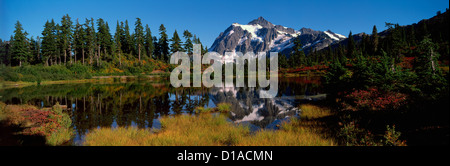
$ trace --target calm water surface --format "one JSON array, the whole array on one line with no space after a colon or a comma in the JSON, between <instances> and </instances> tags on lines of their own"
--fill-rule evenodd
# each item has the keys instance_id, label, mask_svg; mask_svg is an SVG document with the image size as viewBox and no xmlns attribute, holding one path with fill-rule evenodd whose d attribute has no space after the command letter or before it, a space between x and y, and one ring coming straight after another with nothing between
<instances>
[{"instance_id":1,"label":"calm water surface","mask_svg":"<svg viewBox=\"0 0 450 166\"><path fill-rule=\"evenodd\" d=\"M232 111L229 115L229 120L235 123L248 124L253 131L261 128L270 129L276 129L276 125L292 116L298 116L299 112L297 106L304 100L319 100L324 98L319 77L301 77L297 78L280 78L278 96L272 99L259 99L259 88L173 88L165 78L155 80L135 81L123 81L104 83L65 84L38 86L32 86L21 88L13 88L0 90L0 101L10 104L30 104L39 107L50 107L58 102L62 105L67 106L67 111L71 116L76 134L72 142L73 145L80 145L85 134L90 130L101 127L133 126L141 128L161 128L158 117L165 116L171 116L179 114L194 114L194 108L199 106L208 107L214 107L219 103L226 102L232 104Z\"/></svg>"}]
</instances>

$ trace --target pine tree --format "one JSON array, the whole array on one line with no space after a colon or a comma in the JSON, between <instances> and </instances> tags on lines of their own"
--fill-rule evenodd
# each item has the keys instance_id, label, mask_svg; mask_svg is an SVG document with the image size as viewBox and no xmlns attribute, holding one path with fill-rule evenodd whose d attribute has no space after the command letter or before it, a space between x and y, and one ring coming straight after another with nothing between
<instances>
[{"instance_id":1,"label":"pine tree","mask_svg":"<svg viewBox=\"0 0 450 166\"><path fill-rule=\"evenodd\" d=\"M41 46L42 57L45 62L45 63L48 67L52 61L51 60L53 56L56 56L56 50L57 52L56 46L57 48L56 33L56 27L53 20L50 22L46 21L42 35L43 35L42 40L42 48Z\"/></svg>"},{"instance_id":2,"label":"pine tree","mask_svg":"<svg viewBox=\"0 0 450 166\"><path fill-rule=\"evenodd\" d=\"M278 62L279 60L279 66L282 68L287 68L288 66L288 62L286 56L284 54L280 54L278 58L279 58Z\"/></svg>"},{"instance_id":3,"label":"pine tree","mask_svg":"<svg viewBox=\"0 0 450 166\"><path fill-rule=\"evenodd\" d=\"M166 33L166 29L162 23L159 29L160 33L160 38L158 44L160 49L161 59L166 62L170 59L168 58L169 54L169 50L168 37Z\"/></svg>"},{"instance_id":4,"label":"pine tree","mask_svg":"<svg viewBox=\"0 0 450 166\"><path fill-rule=\"evenodd\" d=\"M119 65L122 66L122 57L121 59L122 49L121 36L123 32L122 33L122 28L119 23L119 21L117 21L116 31L114 37L115 50L114 51L116 55L117 53L119 61Z\"/></svg>"},{"instance_id":5,"label":"pine tree","mask_svg":"<svg viewBox=\"0 0 450 166\"><path fill-rule=\"evenodd\" d=\"M85 27L86 33L86 48L88 52L89 56L89 64L91 65L93 64L93 60L95 52L96 44L96 37L94 25L94 21L91 17L90 21L89 19L86 19L86 24L85 22L86 29Z\"/></svg>"},{"instance_id":6,"label":"pine tree","mask_svg":"<svg viewBox=\"0 0 450 166\"><path fill-rule=\"evenodd\" d=\"M123 51L126 53L131 53L132 49L131 51L132 45L132 38L130 34L130 31L127 19L125 22L124 31L124 38L122 42L121 42L123 47L122 50Z\"/></svg>"},{"instance_id":7,"label":"pine tree","mask_svg":"<svg viewBox=\"0 0 450 166\"><path fill-rule=\"evenodd\" d=\"M22 25L18 20L15 25L14 35L12 43L12 49L11 47L12 55L11 53L13 60L19 61L19 66L22 66L22 63L27 61L28 60L30 55L29 52L29 45L26 35L27 37L27 32L24 32Z\"/></svg>"},{"instance_id":8,"label":"pine tree","mask_svg":"<svg viewBox=\"0 0 450 166\"><path fill-rule=\"evenodd\" d=\"M141 64L141 53L145 52L144 45L144 29L142 25L140 17L139 19L138 17L135 23L134 43L136 48L135 47L136 52L138 55L138 59Z\"/></svg>"},{"instance_id":9,"label":"pine tree","mask_svg":"<svg viewBox=\"0 0 450 166\"><path fill-rule=\"evenodd\" d=\"M186 41L184 44L184 51L186 51L189 55L192 54L193 49L193 45L191 40L192 36L192 34L187 30L186 29L183 33L183 37L187 40Z\"/></svg>"},{"instance_id":10,"label":"pine tree","mask_svg":"<svg viewBox=\"0 0 450 166\"><path fill-rule=\"evenodd\" d=\"M106 55L112 55L113 43L113 38L110 32L110 28L109 27L108 22L105 22L105 27L104 31L105 35L104 42L104 46L105 50L104 51Z\"/></svg>"},{"instance_id":11,"label":"pine tree","mask_svg":"<svg viewBox=\"0 0 450 166\"><path fill-rule=\"evenodd\" d=\"M339 61L335 61L329 65L328 71L324 77L324 88L327 93L333 99L337 97L338 93L338 92L343 91L347 88L348 88L348 71Z\"/></svg>"},{"instance_id":12,"label":"pine tree","mask_svg":"<svg viewBox=\"0 0 450 166\"><path fill-rule=\"evenodd\" d=\"M6 43L0 39L0 66L2 66L6 64Z\"/></svg>"},{"instance_id":13,"label":"pine tree","mask_svg":"<svg viewBox=\"0 0 450 166\"><path fill-rule=\"evenodd\" d=\"M403 51L402 53L403 47L407 46L406 45L404 39L402 36L402 29L404 29L397 24L387 23L386 24L387 29L388 27L388 32L389 32L386 38L389 48L387 50L388 54L392 57L394 58L395 63L399 62L401 58ZM392 68L394 71L394 66Z\"/></svg>"},{"instance_id":14,"label":"pine tree","mask_svg":"<svg viewBox=\"0 0 450 166\"><path fill-rule=\"evenodd\" d=\"M436 100L443 92L448 83L443 76L440 69L437 61L439 57L438 49L438 45L433 42L429 35L424 37L424 38L419 44L418 49L420 53L416 58L415 67L414 69L418 77L415 82L417 88L421 90L422 95L426 98L430 98Z\"/></svg>"},{"instance_id":15,"label":"pine tree","mask_svg":"<svg viewBox=\"0 0 450 166\"><path fill-rule=\"evenodd\" d=\"M193 39L194 44L200 44L201 46L200 50L201 48L201 53L202 55L207 53L207 50L202 48L204 47L203 46L201 40L200 42L200 38L196 37L196 35L195 34L193 38L194 40Z\"/></svg>"},{"instance_id":16,"label":"pine tree","mask_svg":"<svg viewBox=\"0 0 450 166\"><path fill-rule=\"evenodd\" d=\"M83 65L85 62L85 58L86 40L86 32L82 25L78 22L78 18L75 26L74 37L74 49L75 57L74 55L75 61L76 63L77 61L78 54L82 53L81 54L82 61Z\"/></svg>"},{"instance_id":17,"label":"pine tree","mask_svg":"<svg viewBox=\"0 0 450 166\"><path fill-rule=\"evenodd\" d=\"M72 42L73 27L71 19L67 13L66 15L62 17L62 19L60 29L60 33L61 51L63 52L64 58L64 64L66 64L67 60L67 56L69 53L69 57L71 57L71 52L72 54L71 47L72 45L71 40Z\"/></svg>"},{"instance_id":18,"label":"pine tree","mask_svg":"<svg viewBox=\"0 0 450 166\"><path fill-rule=\"evenodd\" d=\"M100 57L100 61L102 59L106 59L108 54L109 55L110 55L112 46L112 37L109 31L109 27L107 22L104 22L104 20L100 18L97 21L97 28L98 32L96 33L97 39L98 57ZM101 51L103 52L103 56L101 56Z\"/></svg>"},{"instance_id":19,"label":"pine tree","mask_svg":"<svg viewBox=\"0 0 450 166\"><path fill-rule=\"evenodd\" d=\"M371 37L371 46L372 48L371 53L372 55L376 55L378 50L379 40L379 38L376 26L374 24Z\"/></svg>"},{"instance_id":20,"label":"pine tree","mask_svg":"<svg viewBox=\"0 0 450 166\"><path fill-rule=\"evenodd\" d=\"M360 49L363 54L366 55L369 53L367 52L371 52L371 48L370 44L371 46L370 36L369 36L365 34L363 34L363 38L361 44Z\"/></svg>"},{"instance_id":21,"label":"pine tree","mask_svg":"<svg viewBox=\"0 0 450 166\"><path fill-rule=\"evenodd\" d=\"M416 38L415 34L416 35L415 29L414 26L411 26L410 31L409 29L408 40L410 46L415 46L417 43Z\"/></svg>"},{"instance_id":22,"label":"pine tree","mask_svg":"<svg viewBox=\"0 0 450 166\"><path fill-rule=\"evenodd\" d=\"M158 43L158 40L156 36L154 36L152 37L154 49L153 52L153 54L155 59L161 60L160 57L161 59L160 47Z\"/></svg>"},{"instance_id":23,"label":"pine tree","mask_svg":"<svg viewBox=\"0 0 450 166\"><path fill-rule=\"evenodd\" d=\"M176 30L175 31L172 38L169 40L173 43L170 44L171 49L169 50L173 53L180 51L182 51L182 49L181 44L182 46L181 40Z\"/></svg>"},{"instance_id":24,"label":"pine tree","mask_svg":"<svg viewBox=\"0 0 450 166\"><path fill-rule=\"evenodd\" d=\"M150 58L152 58L153 51L154 49L153 40L150 28L149 27L147 23L145 27L144 45L146 52L147 56Z\"/></svg>"},{"instance_id":25,"label":"pine tree","mask_svg":"<svg viewBox=\"0 0 450 166\"><path fill-rule=\"evenodd\" d=\"M293 51L290 58L289 57L290 67L297 67L302 65L306 65L307 64L306 57L304 53L302 45L299 37L298 37L294 39L294 42Z\"/></svg>"},{"instance_id":26,"label":"pine tree","mask_svg":"<svg viewBox=\"0 0 450 166\"><path fill-rule=\"evenodd\" d=\"M351 30L348 36L348 41L347 54L347 58L353 58L354 56L353 57L355 50L355 42L353 38L353 37Z\"/></svg>"},{"instance_id":27,"label":"pine tree","mask_svg":"<svg viewBox=\"0 0 450 166\"><path fill-rule=\"evenodd\" d=\"M58 24L56 24L56 37L57 45L56 49L57 47L55 62L53 63L60 65L61 63L61 59L63 43L62 40L63 42L63 36L61 30L61 26Z\"/></svg>"},{"instance_id":28,"label":"pine tree","mask_svg":"<svg viewBox=\"0 0 450 166\"><path fill-rule=\"evenodd\" d=\"M40 52L40 39L38 35L36 38L36 40L32 37L31 36L29 40L30 42L30 57L29 62L32 64L36 64L41 63Z\"/></svg>"}]
</instances>

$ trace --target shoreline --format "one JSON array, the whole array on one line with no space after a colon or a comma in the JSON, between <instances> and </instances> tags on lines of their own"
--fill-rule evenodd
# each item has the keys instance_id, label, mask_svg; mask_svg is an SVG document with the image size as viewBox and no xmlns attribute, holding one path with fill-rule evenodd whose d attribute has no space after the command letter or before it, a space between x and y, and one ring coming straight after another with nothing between
<instances>
[{"instance_id":1,"label":"shoreline","mask_svg":"<svg viewBox=\"0 0 450 166\"><path fill-rule=\"evenodd\" d=\"M120 76L93 76L92 78L88 79L83 79L73 80L75 79L67 80L46 81L43 81L39 84L36 82L28 82L18 81L20 82L6 81L0 82L0 90L4 89L15 88L21 88L34 85L43 85L61 84L82 83L86 83L107 82L113 82L115 78L116 80L118 77L121 81L123 79L136 78L140 78L144 77L149 79L165 77L167 76L163 74L152 74L154 75L149 75L137 76L133 75L133 76L126 75Z\"/></svg>"}]
</instances>

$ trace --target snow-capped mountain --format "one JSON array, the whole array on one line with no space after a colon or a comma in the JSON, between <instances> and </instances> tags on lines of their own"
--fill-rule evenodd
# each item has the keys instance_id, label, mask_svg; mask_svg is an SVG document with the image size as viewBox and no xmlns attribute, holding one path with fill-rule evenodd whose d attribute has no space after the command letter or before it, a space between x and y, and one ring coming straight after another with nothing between
<instances>
[{"instance_id":1,"label":"snow-capped mountain","mask_svg":"<svg viewBox=\"0 0 450 166\"><path fill-rule=\"evenodd\" d=\"M318 50L322 49L333 43L339 42L347 37L333 32L329 30L327 31L316 31L308 28L304 28L297 30L279 25L275 25L266 20L262 17L259 18L252 21L245 25L234 23L218 36L209 50L217 52L222 55L226 52L233 52L235 51L245 53L250 51L255 53L262 52L277 52L282 53L288 56L291 53L295 37L299 37L303 46L305 53L315 49Z\"/></svg>"}]
</instances>

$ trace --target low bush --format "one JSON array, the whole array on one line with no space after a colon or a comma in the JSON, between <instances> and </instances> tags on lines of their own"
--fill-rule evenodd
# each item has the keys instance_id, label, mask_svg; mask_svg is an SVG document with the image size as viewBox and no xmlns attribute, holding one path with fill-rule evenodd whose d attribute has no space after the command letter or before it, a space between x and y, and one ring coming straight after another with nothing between
<instances>
[{"instance_id":1,"label":"low bush","mask_svg":"<svg viewBox=\"0 0 450 166\"><path fill-rule=\"evenodd\" d=\"M7 105L0 103L0 118L3 120L7 120L9 124L23 127L23 129L16 134L31 135L37 135L45 137L47 144L52 146L64 144L66 142L70 140L73 135L72 122L70 116L66 113L63 112L59 104L57 104L50 109L37 109L36 107L27 105Z\"/></svg>"},{"instance_id":2,"label":"low bush","mask_svg":"<svg viewBox=\"0 0 450 166\"><path fill-rule=\"evenodd\" d=\"M407 103L407 97L404 93L390 92L381 92L376 88L370 88L367 90L356 90L349 93L344 96L344 101L342 104L344 109L351 110L396 110L400 108Z\"/></svg>"}]
</instances>

